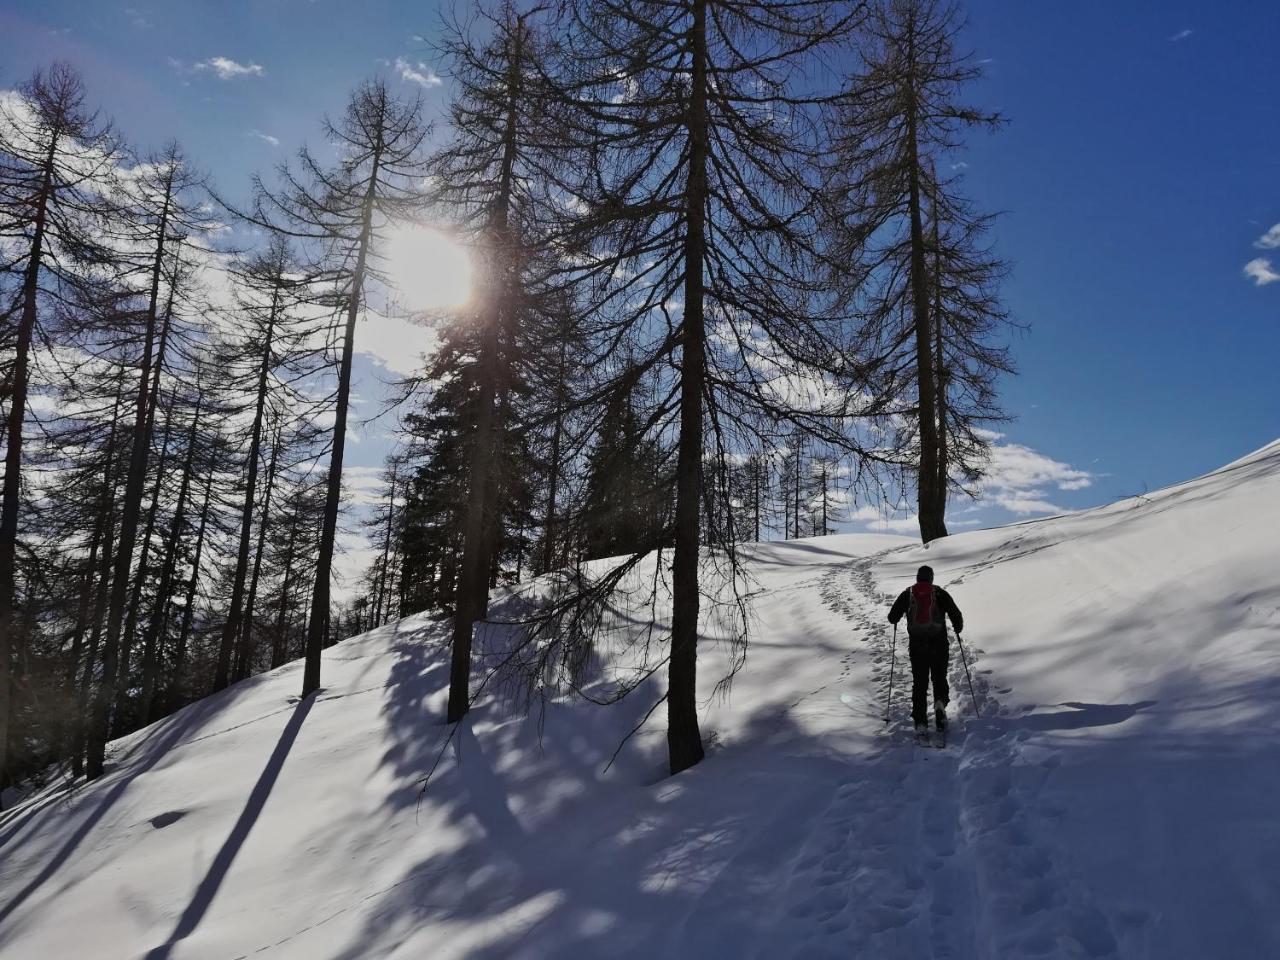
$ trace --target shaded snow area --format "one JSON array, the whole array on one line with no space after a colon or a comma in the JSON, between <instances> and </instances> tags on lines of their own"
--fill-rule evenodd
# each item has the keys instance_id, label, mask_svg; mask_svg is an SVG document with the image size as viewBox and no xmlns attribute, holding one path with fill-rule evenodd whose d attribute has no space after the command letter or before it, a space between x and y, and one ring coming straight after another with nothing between
<instances>
[{"instance_id":1,"label":"shaded snow area","mask_svg":"<svg viewBox=\"0 0 1280 960\"><path fill-rule=\"evenodd\" d=\"M661 690L648 684L614 708L564 700L526 718L507 699L484 695L420 799L420 780L438 754L447 667L442 622L417 616L326 650L322 694L298 703L299 664L242 683L112 745L108 775L92 785L37 794L0 818L0 954L7 958L657 958L1256 958L1280 956L1280 570L1280 443L1197 481L1086 513L950 537L927 550L898 538L860 534L748 547L753 617L750 656L725 697L713 691L728 654L710 640L700 654L709 758L680 777L665 777L662 711L605 772L614 750ZM979 718L953 641L953 735L945 751L913 743L900 642L891 723L882 722L891 658L887 604L927 561L964 611Z\"/></svg>"}]
</instances>

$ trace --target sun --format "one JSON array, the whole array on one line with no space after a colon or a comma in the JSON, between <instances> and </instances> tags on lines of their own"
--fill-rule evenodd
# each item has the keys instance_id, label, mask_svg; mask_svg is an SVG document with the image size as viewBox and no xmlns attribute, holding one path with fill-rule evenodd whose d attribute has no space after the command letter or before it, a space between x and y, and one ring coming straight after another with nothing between
<instances>
[{"instance_id":1,"label":"sun","mask_svg":"<svg viewBox=\"0 0 1280 960\"><path fill-rule=\"evenodd\" d=\"M406 308L416 312L461 307L471 298L472 270L468 252L453 239L438 230L414 224L397 226L388 234L385 249L385 275L399 293Z\"/></svg>"}]
</instances>

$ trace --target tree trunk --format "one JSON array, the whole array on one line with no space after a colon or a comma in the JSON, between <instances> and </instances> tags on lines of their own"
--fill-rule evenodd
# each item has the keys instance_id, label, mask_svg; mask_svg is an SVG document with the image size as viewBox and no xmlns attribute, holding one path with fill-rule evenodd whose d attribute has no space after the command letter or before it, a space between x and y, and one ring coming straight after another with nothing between
<instances>
[{"instance_id":1,"label":"tree trunk","mask_svg":"<svg viewBox=\"0 0 1280 960\"><path fill-rule=\"evenodd\" d=\"M688 181L686 191L686 232L684 244L685 299L681 338L680 391L680 425L676 480L677 492L672 581L673 599L671 648L667 699L669 764L674 775L698 763L704 755L697 714L696 668L699 609L699 527L703 458L702 440L703 426L702 395L705 373L704 269L707 192L707 83L706 0L696 0L692 5L692 70L689 97L688 133L689 137Z\"/></svg>"},{"instance_id":2,"label":"tree trunk","mask_svg":"<svg viewBox=\"0 0 1280 960\"><path fill-rule=\"evenodd\" d=\"M387 593L387 615L389 619L399 619L401 608L398 599L401 595L400 572L400 546L398 541L393 541L388 574L389 581ZM394 616L391 612L394 601L395 611Z\"/></svg>"},{"instance_id":3,"label":"tree trunk","mask_svg":"<svg viewBox=\"0 0 1280 960\"><path fill-rule=\"evenodd\" d=\"M794 538L799 539L801 535L799 524L800 514L802 451L802 443L801 439L797 433L796 438L796 447L794 463L792 500L793 510L793 532Z\"/></svg>"},{"instance_id":4,"label":"tree trunk","mask_svg":"<svg viewBox=\"0 0 1280 960\"><path fill-rule=\"evenodd\" d=\"M214 471L211 466L206 481L192 564L192 569L185 600L186 604L177 642L175 646L173 676L166 699L168 708L173 709L185 701L183 686L183 676L198 587L201 559L210 508Z\"/></svg>"},{"instance_id":5,"label":"tree trunk","mask_svg":"<svg viewBox=\"0 0 1280 960\"><path fill-rule=\"evenodd\" d=\"M304 613L302 620L304 629L301 638L300 655L305 657L308 652L307 648L308 640L307 631L309 628L311 617L311 600L314 596L314 581L309 592L305 590L303 592L308 598Z\"/></svg>"},{"instance_id":6,"label":"tree trunk","mask_svg":"<svg viewBox=\"0 0 1280 960\"><path fill-rule=\"evenodd\" d=\"M754 542L760 542L761 488L761 463L757 458L752 465L753 501L753 518Z\"/></svg>"},{"instance_id":7,"label":"tree trunk","mask_svg":"<svg viewBox=\"0 0 1280 960\"><path fill-rule=\"evenodd\" d=\"M498 318L496 309L487 320L479 367L481 379L471 456L462 555L455 593L455 611L452 635L452 652L447 720L451 723L460 720L470 707L469 686L474 622L485 617L487 604L488 559L486 547L488 540L485 521L487 482L492 460L491 439L495 409L492 368Z\"/></svg>"},{"instance_id":8,"label":"tree trunk","mask_svg":"<svg viewBox=\"0 0 1280 960\"><path fill-rule=\"evenodd\" d=\"M252 671L253 649L253 617L265 540L269 524L271 503L278 460L280 441L280 432L277 426L265 483L263 508L259 526L259 534L246 602L237 657L236 680L247 678Z\"/></svg>"},{"instance_id":9,"label":"tree trunk","mask_svg":"<svg viewBox=\"0 0 1280 960\"><path fill-rule=\"evenodd\" d=\"M500 327L509 308L509 270L497 259L509 251L510 209L516 148L517 116L520 94L523 33L522 24L515 34L515 47L508 60L506 82L507 108L502 166L495 206L488 223L493 291L484 319L478 368L480 381L470 466L461 566L456 594L447 718L448 723L460 721L470 707L469 687L474 623L487 615L489 569L492 545L486 515L492 509L487 501L492 471L497 397L497 370Z\"/></svg>"},{"instance_id":10,"label":"tree trunk","mask_svg":"<svg viewBox=\"0 0 1280 960\"><path fill-rule=\"evenodd\" d=\"M175 394L171 394L170 407L162 439L157 474L147 515L140 553L138 570L133 580L129 605L121 644L119 697L123 698L126 687L130 660L141 606L141 596L149 568L150 552L166 463ZM149 394L145 433L148 438L154 435L155 417L159 402L161 379L171 327L179 263L175 254L175 266L157 344ZM117 725L123 720L124 713L121 709L116 716ZM181 240L176 240L175 247L179 252ZM117 728L117 734L123 732L122 726ZM119 705L124 706L121 698Z\"/></svg>"},{"instance_id":11,"label":"tree trunk","mask_svg":"<svg viewBox=\"0 0 1280 960\"><path fill-rule=\"evenodd\" d=\"M827 463L823 462L821 474L822 490L822 519L821 536L827 536L830 532L828 525L828 476L826 464Z\"/></svg>"},{"instance_id":12,"label":"tree trunk","mask_svg":"<svg viewBox=\"0 0 1280 960\"><path fill-rule=\"evenodd\" d=\"M327 482L326 497L306 639L306 650L302 694L304 698L319 689L321 658L328 627L330 599L330 580L340 494L356 323L362 298L367 259L372 236L374 206L380 174L381 152L375 151L372 158L369 185L363 201L363 222L357 245L357 256L352 278L339 373L331 458Z\"/></svg>"},{"instance_id":13,"label":"tree trunk","mask_svg":"<svg viewBox=\"0 0 1280 960\"><path fill-rule=\"evenodd\" d=\"M934 323L938 433L937 487L936 491L938 516L945 520L949 482L947 407L948 380L944 347L944 325L942 264L939 217L936 192L937 188L936 169L933 178L935 189L933 201L933 252L934 256L933 283L933 319Z\"/></svg>"},{"instance_id":14,"label":"tree trunk","mask_svg":"<svg viewBox=\"0 0 1280 960\"><path fill-rule=\"evenodd\" d=\"M87 756L90 717L95 687L94 667L97 661L105 624L104 620L111 589L111 579L115 558L116 513L114 509L118 490L117 460L113 443L112 452L102 490L102 511L105 518L105 531L91 621L92 629L83 668L78 701L78 712L73 771L78 777L83 770L82 760Z\"/></svg>"},{"instance_id":15,"label":"tree trunk","mask_svg":"<svg viewBox=\"0 0 1280 960\"><path fill-rule=\"evenodd\" d=\"M172 422L172 410L174 402L172 397L162 436L156 475L144 528L137 568L130 591L130 600L122 636L117 684L117 699L113 733L118 736L126 732L130 718L126 710L126 702L130 663L141 607L141 594L150 569L151 547L167 461ZM154 425L155 397L153 392L152 409L148 418L149 425ZM159 380L153 380L153 391ZM163 356L158 350L157 360Z\"/></svg>"},{"instance_id":16,"label":"tree trunk","mask_svg":"<svg viewBox=\"0 0 1280 960\"><path fill-rule=\"evenodd\" d=\"M291 522L281 589L281 595L272 646L271 665L273 669L283 665L287 656L286 620L295 554L296 541L299 519L296 512Z\"/></svg>"},{"instance_id":17,"label":"tree trunk","mask_svg":"<svg viewBox=\"0 0 1280 960\"><path fill-rule=\"evenodd\" d=\"M61 742L64 754L72 760L73 776L79 777L83 771L81 749L85 716L86 699L78 680L83 665L87 676L97 655L96 636L86 655L84 648L84 634L88 630L95 591L100 592L103 586L97 579L108 575L109 567L103 568L99 576L100 557L109 558L111 554L110 529L113 521L111 504L114 488L115 451L123 394L118 390L105 451L105 457L102 467L102 481L95 519L90 552L86 565L64 690L68 703L74 698L78 705L64 743L54 736L54 742ZM99 610L94 622L101 619Z\"/></svg>"},{"instance_id":18,"label":"tree trunk","mask_svg":"<svg viewBox=\"0 0 1280 960\"><path fill-rule=\"evenodd\" d=\"M94 577L104 534L103 516L99 515L95 521L91 538L90 550L80 580L79 597L66 669L61 682L61 697L66 704L70 703L76 695L77 686L76 682L84 654L84 643L94 586ZM62 719L55 718L49 740L68 756L74 751L74 736L67 735ZM78 712L71 722L73 726L81 722Z\"/></svg>"},{"instance_id":19,"label":"tree trunk","mask_svg":"<svg viewBox=\"0 0 1280 960\"><path fill-rule=\"evenodd\" d=\"M59 137L56 132L51 138L36 205L33 235L22 290L22 306L15 341L15 351L7 422L3 505L0 509L0 791L8 784L8 757L13 653L17 632L16 549L20 503L23 433L29 383L29 357L37 316L37 303L48 207L53 191L52 181Z\"/></svg>"},{"instance_id":20,"label":"tree trunk","mask_svg":"<svg viewBox=\"0 0 1280 960\"><path fill-rule=\"evenodd\" d=\"M253 512L265 406L268 388L272 342L279 308L279 284L272 290L272 300L258 373L257 393L248 460L245 497L242 506L239 538L228 613L221 635L213 690L225 689L230 679L231 659L236 638L239 634L250 544Z\"/></svg>"},{"instance_id":21,"label":"tree trunk","mask_svg":"<svg viewBox=\"0 0 1280 960\"><path fill-rule=\"evenodd\" d=\"M177 551L183 525L193 469L195 447L203 397L199 394L187 438L187 446L177 502L165 548L165 553L153 612L144 638L143 683L139 714L142 724L153 722L158 714L155 693L158 687L159 662L158 643L167 622L167 613L170 603Z\"/></svg>"},{"instance_id":22,"label":"tree trunk","mask_svg":"<svg viewBox=\"0 0 1280 960\"><path fill-rule=\"evenodd\" d=\"M103 772L113 693L112 682L118 671L119 648L150 444L150 437L146 431L152 356L155 340L160 277L167 231L173 181L171 172L163 204L154 259L143 352L140 365L135 422L129 469L121 517L119 539L114 569L103 655L103 677L92 707L86 771L89 780L97 779Z\"/></svg>"},{"instance_id":23,"label":"tree trunk","mask_svg":"<svg viewBox=\"0 0 1280 960\"><path fill-rule=\"evenodd\" d=\"M556 412L553 427L550 461L549 487L544 528L544 546L543 573L557 568L555 545L556 539L558 486L560 477L560 459L566 398L567 324L562 322L561 327L556 381L557 385Z\"/></svg>"},{"instance_id":24,"label":"tree trunk","mask_svg":"<svg viewBox=\"0 0 1280 960\"><path fill-rule=\"evenodd\" d=\"M922 169L917 136L917 112L919 108L914 83L916 39L913 26L908 38L909 69L912 77L907 108L907 154L905 161L908 166L911 258L910 276L916 349L916 368L918 392L917 425L920 452L917 475L918 509L921 538L926 543L947 535L944 516L939 512L937 412L932 343L932 329L929 316L930 296L922 213L921 180Z\"/></svg>"},{"instance_id":25,"label":"tree trunk","mask_svg":"<svg viewBox=\"0 0 1280 960\"><path fill-rule=\"evenodd\" d=\"M393 461L387 512L387 520L381 562L381 567L378 583L374 614L375 626L382 626L384 613L384 601L387 591L388 567L393 537L395 500L397 476L397 466Z\"/></svg>"}]
</instances>

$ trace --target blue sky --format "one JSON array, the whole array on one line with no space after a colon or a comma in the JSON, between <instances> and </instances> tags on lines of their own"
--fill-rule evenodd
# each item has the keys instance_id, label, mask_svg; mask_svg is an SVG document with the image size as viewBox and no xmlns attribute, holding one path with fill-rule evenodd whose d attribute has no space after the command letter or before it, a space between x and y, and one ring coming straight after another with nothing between
<instances>
[{"instance_id":1,"label":"blue sky","mask_svg":"<svg viewBox=\"0 0 1280 960\"><path fill-rule=\"evenodd\" d=\"M1004 394L1018 421L1009 434L1075 465L1110 474L1079 494L1081 501L1164 485L1211 469L1280 437L1280 282L1259 286L1243 274L1245 264L1269 253L1253 245L1280 219L1280 7L1274 2L1055 3L975 1L970 4L970 41L990 73L975 98L1006 113L1012 122L996 136L975 138L966 160L972 193L989 208L1009 211L997 229L1001 249L1015 264L1006 294L1014 313L1033 327L1016 348L1022 375L1007 384ZM1280 273L1279 248L1270 252L1271 264Z\"/></svg>"},{"instance_id":2,"label":"blue sky","mask_svg":"<svg viewBox=\"0 0 1280 960\"><path fill-rule=\"evenodd\" d=\"M1183 480L1221 465L1280 436L1280 281L1261 284L1244 273L1247 263L1259 279L1280 273L1280 249L1258 245L1280 218L1280 9L1274 0L1049 3L1026 0L969 0L967 42L989 75L971 91L971 101L1003 112L1011 122L999 134L975 136L963 158L969 191L981 209L1006 211L995 232L998 248L1014 267L1005 295L1014 315L1031 327L1013 343L1021 373L1002 392L1017 421L1005 428L1014 472L1057 463L1027 489L1062 507L1082 507ZM305 141L315 142L321 115L338 112L355 82L376 71L441 106L448 90L435 81L427 38L437 30L438 6L428 3L268 0L84 2L4 0L0 12L0 88L9 87L52 58L68 58L84 72L91 92L135 144L154 147L175 136L229 196L243 194L252 171L267 172ZM352 448L350 463L377 467L382 445L371 441ZM978 511L983 523L1011 517L1007 510ZM366 357L356 373L367 381L378 368Z\"/></svg>"}]
</instances>

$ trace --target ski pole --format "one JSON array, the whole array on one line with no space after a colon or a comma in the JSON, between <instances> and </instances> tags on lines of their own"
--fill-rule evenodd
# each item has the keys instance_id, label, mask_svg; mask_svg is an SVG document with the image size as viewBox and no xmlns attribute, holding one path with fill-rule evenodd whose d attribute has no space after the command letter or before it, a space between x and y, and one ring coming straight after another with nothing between
<instances>
[{"instance_id":1,"label":"ski pole","mask_svg":"<svg viewBox=\"0 0 1280 960\"><path fill-rule=\"evenodd\" d=\"M897 623L894 624L892 652L891 655L891 669L888 694L886 701L886 710L884 720L885 724L890 722L890 710L895 667L896 665L896 643Z\"/></svg>"},{"instance_id":2,"label":"ski pole","mask_svg":"<svg viewBox=\"0 0 1280 960\"><path fill-rule=\"evenodd\" d=\"M981 716L975 694L966 654L965 653L960 633L958 630L956 634L960 652L973 702L976 716Z\"/></svg>"}]
</instances>

